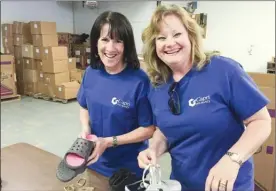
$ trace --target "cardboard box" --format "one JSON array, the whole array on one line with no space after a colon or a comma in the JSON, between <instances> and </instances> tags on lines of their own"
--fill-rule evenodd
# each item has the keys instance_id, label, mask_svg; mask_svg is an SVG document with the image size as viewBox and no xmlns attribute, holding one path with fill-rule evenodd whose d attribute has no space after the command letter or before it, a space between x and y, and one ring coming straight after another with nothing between
<instances>
[{"instance_id":1,"label":"cardboard box","mask_svg":"<svg viewBox=\"0 0 276 191\"><path fill-rule=\"evenodd\" d=\"M2 43L3 47L10 47L14 45L14 41L13 37L7 36L2 36Z\"/></svg>"},{"instance_id":2,"label":"cardboard box","mask_svg":"<svg viewBox=\"0 0 276 191\"><path fill-rule=\"evenodd\" d=\"M22 46L22 56L28 58L34 58L34 53L33 55L34 50L33 52L34 46L30 44L25 44L23 45Z\"/></svg>"},{"instance_id":3,"label":"cardboard box","mask_svg":"<svg viewBox=\"0 0 276 191\"><path fill-rule=\"evenodd\" d=\"M28 58L23 58L23 61L24 69L37 70L37 67L35 61L34 63L34 59Z\"/></svg>"},{"instance_id":4,"label":"cardboard box","mask_svg":"<svg viewBox=\"0 0 276 191\"><path fill-rule=\"evenodd\" d=\"M70 33L65 33L59 32L58 35L58 45L67 45L72 43L72 37Z\"/></svg>"},{"instance_id":5,"label":"cardboard box","mask_svg":"<svg viewBox=\"0 0 276 191\"><path fill-rule=\"evenodd\" d=\"M61 60L68 59L68 56L67 47L42 47L43 53L43 60L49 60L47 59L54 60Z\"/></svg>"},{"instance_id":6,"label":"cardboard box","mask_svg":"<svg viewBox=\"0 0 276 191\"><path fill-rule=\"evenodd\" d=\"M34 82L30 83L25 83L24 86L24 94L30 94L30 93L34 94L38 93L38 91L37 82Z\"/></svg>"},{"instance_id":7,"label":"cardboard box","mask_svg":"<svg viewBox=\"0 0 276 191\"><path fill-rule=\"evenodd\" d=\"M54 92L54 88L43 82L40 81L36 84L38 84L38 92L44 95L52 97L54 96L53 90Z\"/></svg>"},{"instance_id":8,"label":"cardboard box","mask_svg":"<svg viewBox=\"0 0 276 191\"><path fill-rule=\"evenodd\" d=\"M262 146L260 150L260 151L255 154L254 155L255 175L255 181L260 188L266 191L275 190L275 118L273 118L272 121L272 129L271 134L269 138Z\"/></svg>"},{"instance_id":9,"label":"cardboard box","mask_svg":"<svg viewBox=\"0 0 276 191\"><path fill-rule=\"evenodd\" d=\"M22 58L18 59L16 57L15 62L15 67L17 79L21 79L22 82L23 80L23 78L18 78L19 76L23 76L24 70L24 63Z\"/></svg>"},{"instance_id":10,"label":"cardboard box","mask_svg":"<svg viewBox=\"0 0 276 191\"><path fill-rule=\"evenodd\" d=\"M70 81L76 81L80 83L81 83L82 79L82 74L81 70L77 69L74 69L70 71Z\"/></svg>"},{"instance_id":11,"label":"cardboard box","mask_svg":"<svg viewBox=\"0 0 276 191\"><path fill-rule=\"evenodd\" d=\"M16 83L16 79L14 61L14 57L10 55L1 55L1 95L1 99L7 98L11 96L17 95Z\"/></svg>"},{"instance_id":12,"label":"cardboard box","mask_svg":"<svg viewBox=\"0 0 276 191\"><path fill-rule=\"evenodd\" d=\"M63 72L61 73L52 74L50 73L44 73L44 75L45 83L46 83L52 86L53 87L61 84L65 82L69 82L70 81L70 77L69 72Z\"/></svg>"},{"instance_id":13,"label":"cardboard box","mask_svg":"<svg viewBox=\"0 0 276 191\"><path fill-rule=\"evenodd\" d=\"M253 79L258 85L259 88L270 101L271 102L267 105L272 121L271 125L272 129L271 133L268 139L264 143L259 151L254 154L255 176L255 182L261 189L270 191L271 190L275 190L275 74L250 73Z\"/></svg>"},{"instance_id":14,"label":"cardboard box","mask_svg":"<svg viewBox=\"0 0 276 191\"><path fill-rule=\"evenodd\" d=\"M8 47L3 47L3 51L4 49L3 53L6 54L10 55L14 54L14 46L10 46Z\"/></svg>"},{"instance_id":15,"label":"cardboard box","mask_svg":"<svg viewBox=\"0 0 276 191\"><path fill-rule=\"evenodd\" d=\"M37 72L36 70L24 69L24 82L29 83L36 83L38 81L37 76Z\"/></svg>"},{"instance_id":16,"label":"cardboard box","mask_svg":"<svg viewBox=\"0 0 276 191\"><path fill-rule=\"evenodd\" d=\"M79 56L77 57L76 58L76 65L78 66L75 66L79 69L85 69L88 65L87 61L89 61L90 64L90 59L89 59L85 56Z\"/></svg>"},{"instance_id":17,"label":"cardboard box","mask_svg":"<svg viewBox=\"0 0 276 191\"><path fill-rule=\"evenodd\" d=\"M21 34L21 35L30 37L31 36L31 32L30 23L27 23L15 21L13 23L13 33L16 34Z\"/></svg>"},{"instance_id":18,"label":"cardboard box","mask_svg":"<svg viewBox=\"0 0 276 191\"><path fill-rule=\"evenodd\" d=\"M45 46L43 47L50 46L58 46L58 36L56 34L50 35L44 35L34 34L36 35L32 35L33 45L36 46Z\"/></svg>"},{"instance_id":19,"label":"cardboard box","mask_svg":"<svg viewBox=\"0 0 276 191\"><path fill-rule=\"evenodd\" d=\"M261 73L248 72L249 76L251 76L251 77L258 86L265 87L275 87L275 74L271 74Z\"/></svg>"},{"instance_id":20,"label":"cardboard box","mask_svg":"<svg viewBox=\"0 0 276 191\"><path fill-rule=\"evenodd\" d=\"M35 64L38 71L42 71L42 63L43 65L42 60L36 59L35 59L34 60Z\"/></svg>"},{"instance_id":21,"label":"cardboard box","mask_svg":"<svg viewBox=\"0 0 276 191\"><path fill-rule=\"evenodd\" d=\"M65 60L43 60L42 63L42 71L46 73L56 73L67 72L69 71L68 66L68 61L67 59Z\"/></svg>"},{"instance_id":22,"label":"cardboard box","mask_svg":"<svg viewBox=\"0 0 276 191\"><path fill-rule=\"evenodd\" d=\"M22 46L14 46L14 55L16 59L21 59L23 57L22 52Z\"/></svg>"},{"instance_id":23,"label":"cardboard box","mask_svg":"<svg viewBox=\"0 0 276 191\"><path fill-rule=\"evenodd\" d=\"M31 24L31 34L55 34L57 33L56 26L56 22L40 21L34 21L30 22Z\"/></svg>"},{"instance_id":24,"label":"cardboard box","mask_svg":"<svg viewBox=\"0 0 276 191\"><path fill-rule=\"evenodd\" d=\"M42 82L45 83L45 79L43 71L39 70L37 70L37 76L38 82Z\"/></svg>"},{"instance_id":25,"label":"cardboard box","mask_svg":"<svg viewBox=\"0 0 276 191\"><path fill-rule=\"evenodd\" d=\"M24 82L22 81L17 81L16 85L17 89L17 93L21 95L24 95Z\"/></svg>"},{"instance_id":26,"label":"cardboard box","mask_svg":"<svg viewBox=\"0 0 276 191\"><path fill-rule=\"evenodd\" d=\"M20 46L24 44L30 44L32 43L32 39L31 36L24 36L21 34L14 34L13 39L13 45L15 45Z\"/></svg>"},{"instance_id":27,"label":"cardboard box","mask_svg":"<svg viewBox=\"0 0 276 191\"><path fill-rule=\"evenodd\" d=\"M77 97L77 94L79 90L80 86L80 84L78 82L74 81L73 82L69 82L63 83L60 85L56 87L55 91L55 95L57 98L69 100L69 99L73 99Z\"/></svg>"},{"instance_id":28,"label":"cardboard box","mask_svg":"<svg viewBox=\"0 0 276 191\"><path fill-rule=\"evenodd\" d=\"M33 55L34 59L37 59L42 60L43 58L43 47L33 47Z\"/></svg>"},{"instance_id":29,"label":"cardboard box","mask_svg":"<svg viewBox=\"0 0 276 191\"><path fill-rule=\"evenodd\" d=\"M69 70L73 70L76 69L76 58L68 58L68 66Z\"/></svg>"},{"instance_id":30,"label":"cardboard box","mask_svg":"<svg viewBox=\"0 0 276 191\"><path fill-rule=\"evenodd\" d=\"M73 52L74 56L89 56L91 51L91 50L89 45L82 44L78 45L80 44L73 44Z\"/></svg>"},{"instance_id":31,"label":"cardboard box","mask_svg":"<svg viewBox=\"0 0 276 191\"><path fill-rule=\"evenodd\" d=\"M2 24L2 36L7 36L12 37L13 35L13 24L5 23L7 24Z\"/></svg>"}]
</instances>

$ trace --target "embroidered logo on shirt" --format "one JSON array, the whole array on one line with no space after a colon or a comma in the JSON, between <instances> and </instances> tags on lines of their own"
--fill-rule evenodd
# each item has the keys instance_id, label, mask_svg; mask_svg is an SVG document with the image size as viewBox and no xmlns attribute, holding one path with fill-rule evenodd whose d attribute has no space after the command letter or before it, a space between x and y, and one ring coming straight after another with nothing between
<instances>
[{"instance_id":1,"label":"embroidered logo on shirt","mask_svg":"<svg viewBox=\"0 0 276 191\"><path fill-rule=\"evenodd\" d=\"M210 96L209 95L205 97L199 97L195 99L190 99L188 102L190 107L193 107L197 105L208 103L210 103Z\"/></svg>"},{"instance_id":2,"label":"embroidered logo on shirt","mask_svg":"<svg viewBox=\"0 0 276 191\"><path fill-rule=\"evenodd\" d=\"M111 102L113 105L117 105L124 108L129 108L130 107L130 103L126 102L125 102L122 100L115 97L113 97L111 101Z\"/></svg>"}]
</instances>

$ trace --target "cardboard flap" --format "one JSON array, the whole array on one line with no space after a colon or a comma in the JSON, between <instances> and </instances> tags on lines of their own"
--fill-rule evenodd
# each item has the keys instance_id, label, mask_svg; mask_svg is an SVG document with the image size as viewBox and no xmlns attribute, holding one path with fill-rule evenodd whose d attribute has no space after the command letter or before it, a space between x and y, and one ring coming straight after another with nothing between
<instances>
[{"instance_id":1,"label":"cardboard flap","mask_svg":"<svg viewBox=\"0 0 276 191\"><path fill-rule=\"evenodd\" d=\"M70 81L72 82L66 82L61 84L60 86L63 86L65 88L76 88L80 87L80 84L79 83L75 81Z\"/></svg>"}]
</instances>

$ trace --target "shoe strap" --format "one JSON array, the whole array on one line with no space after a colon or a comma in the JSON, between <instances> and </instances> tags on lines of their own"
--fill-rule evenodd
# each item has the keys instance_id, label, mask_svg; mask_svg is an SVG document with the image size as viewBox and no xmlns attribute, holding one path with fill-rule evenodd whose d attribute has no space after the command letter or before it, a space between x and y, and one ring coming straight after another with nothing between
<instances>
[{"instance_id":1,"label":"shoe strap","mask_svg":"<svg viewBox=\"0 0 276 191\"><path fill-rule=\"evenodd\" d=\"M157 165L149 164L144 170L143 174L142 181L144 185L144 187L148 187L149 186L145 181L146 176L146 172L149 171L149 181L150 185L161 185L161 169L159 165Z\"/></svg>"}]
</instances>

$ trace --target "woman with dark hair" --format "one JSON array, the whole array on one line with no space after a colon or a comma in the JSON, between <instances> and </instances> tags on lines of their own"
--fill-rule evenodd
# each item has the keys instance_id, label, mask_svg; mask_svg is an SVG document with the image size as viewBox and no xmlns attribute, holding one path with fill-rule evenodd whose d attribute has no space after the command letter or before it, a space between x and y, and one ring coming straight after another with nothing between
<instances>
[{"instance_id":1,"label":"woman with dark hair","mask_svg":"<svg viewBox=\"0 0 276 191\"><path fill-rule=\"evenodd\" d=\"M136 51L133 33L131 25L125 16L119 13L107 11L101 14L95 21L90 34L91 52L91 64L86 70L83 79L77 98L80 105L80 119L82 127L81 135L84 137L88 134L93 134L97 136L96 146L92 154L89 158L88 168L86 171L87 179L93 187L99 190L108 190L108 180L114 172L122 168L126 168L135 173L137 177L142 177L142 171L139 167L136 159L139 152L147 148L147 144L146 140L152 136L154 130L151 107L147 98L149 86L149 79L145 72L141 70Z\"/></svg>"}]
</instances>

